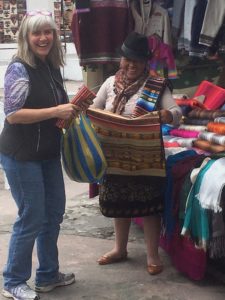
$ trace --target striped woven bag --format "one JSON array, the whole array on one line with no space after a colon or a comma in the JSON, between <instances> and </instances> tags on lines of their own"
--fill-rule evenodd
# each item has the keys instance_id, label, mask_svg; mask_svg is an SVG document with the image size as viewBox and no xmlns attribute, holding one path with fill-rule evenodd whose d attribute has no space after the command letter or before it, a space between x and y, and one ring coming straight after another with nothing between
<instances>
[{"instance_id":1,"label":"striped woven bag","mask_svg":"<svg viewBox=\"0 0 225 300\"><path fill-rule=\"evenodd\" d=\"M104 175L107 167L106 160L101 147L100 143L93 127L87 115L80 114L80 116L72 121L69 128L65 130L62 140L61 148L62 156L62 160L63 166L69 178L75 181L80 182L84 182L91 183L100 182Z\"/></svg>"}]
</instances>

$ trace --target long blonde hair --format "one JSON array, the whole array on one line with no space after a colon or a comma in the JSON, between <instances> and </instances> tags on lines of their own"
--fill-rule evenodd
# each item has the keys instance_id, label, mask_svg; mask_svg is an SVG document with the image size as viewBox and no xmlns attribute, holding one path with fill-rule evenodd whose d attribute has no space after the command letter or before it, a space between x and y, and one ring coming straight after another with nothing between
<instances>
[{"instance_id":1,"label":"long blonde hair","mask_svg":"<svg viewBox=\"0 0 225 300\"><path fill-rule=\"evenodd\" d=\"M55 23L51 15L45 15L37 12L37 13L33 15L29 15L29 13L25 15L21 23L18 34L18 44L17 57L32 67L36 67L35 60L35 56L32 50L30 49L28 39L28 33L37 31L47 25L53 30L53 44L51 49L47 57L48 61L50 61L55 68L59 68L59 67L64 65L64 60L62 46L57 32L57 28Z\"/></svg>"}]
</instances>

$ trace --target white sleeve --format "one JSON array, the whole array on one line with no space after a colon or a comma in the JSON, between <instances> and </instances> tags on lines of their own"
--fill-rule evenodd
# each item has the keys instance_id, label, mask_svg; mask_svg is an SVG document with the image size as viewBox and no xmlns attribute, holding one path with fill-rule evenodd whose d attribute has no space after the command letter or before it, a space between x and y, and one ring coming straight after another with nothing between
<instances>
[{"instance_id":1,"label":"white sleeve","mask_svg":"<svg viewBox=\"0 0 225 300\"><path fill-rule=\"evenodd\" d=\"M182 112L180 108L176 103L169 88L167 87L165 90L161 99L161 108L164 109L168 110L172 113L173 117L173 120L172 125L176 125L175 126L179 125L182 116Z\"/></svg>"},{"instance_id":2,"label":"white sleeve","mask_svg":"<svg viewBox=\"0 0 225 300\"><path fill-rule=\"evenodd\" d=\"M93 99L93 104L90 106L93 108L105 109L106 103L108 96L108 91L110 82L111 84L112 77L107 78L105 81L102 85L97 93L97 94L94 100Z\"/></svg>"},{"instance_id":3,"label":"white sleeve","mask_svg":"<svg viewBox=\"0 0 225 300\"><path fill-rule=\"evenodd\" d=\"M215 38L221 26L222 26L225 15L225 1L223 0L208 0L208 1L203 22L199 40L199 43L208 46L208 47L212 45Z\"/></svg>"}]
</instances>

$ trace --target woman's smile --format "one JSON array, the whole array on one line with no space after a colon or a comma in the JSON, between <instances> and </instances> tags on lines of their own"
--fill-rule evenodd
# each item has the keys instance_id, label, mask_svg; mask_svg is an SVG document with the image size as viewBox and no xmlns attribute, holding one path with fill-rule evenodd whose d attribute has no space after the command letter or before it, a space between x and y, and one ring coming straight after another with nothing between
<instances>
[{"instance_id":1,"label":"woman's smile","mask_svg":"<svg viewBox=\"0 0 225 300\"><path fill-rule=\"evenodd\" d=\"M121 67L124 71L125 72L128 79L134 81L142 75L145 69L146 65L146 61L130 59L123 57L122 56L121 63Z\"/></svg>"},{"instance_id":2,"label":"woman's smile","mask_svg":"<svg viewBox=\"0 0 225 300\"><path fill-rule=\"evenodd\" d=\"M44 61L49 53L52 47L53 43L53 30L49 27L45 27L40 30L34 32L30 32L28 35L29 45L31 49L37 57Z\"/></svg>"}]
</instances>

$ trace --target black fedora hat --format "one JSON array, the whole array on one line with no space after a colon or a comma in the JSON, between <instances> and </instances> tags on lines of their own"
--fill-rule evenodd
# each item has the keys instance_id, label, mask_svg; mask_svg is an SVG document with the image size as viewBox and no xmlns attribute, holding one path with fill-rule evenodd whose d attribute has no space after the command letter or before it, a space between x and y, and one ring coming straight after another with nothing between
<instances>
[{"instance_id":1,"label":"black fedora hat","mask_svg":"<svg viewBox=\"0 0 225 300\"><path fill-rule=\"evenodd\" d=\"M142 60L146 60L150 59L152 55L150 50L149 50L147 37L144 35L140 34L136 32L131 32L126 38L124 42L118 52L120 55L129 59Z\"/></svg>"}]
</instances>

